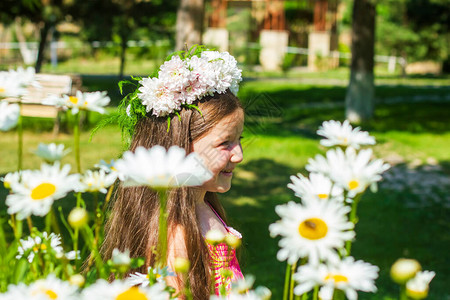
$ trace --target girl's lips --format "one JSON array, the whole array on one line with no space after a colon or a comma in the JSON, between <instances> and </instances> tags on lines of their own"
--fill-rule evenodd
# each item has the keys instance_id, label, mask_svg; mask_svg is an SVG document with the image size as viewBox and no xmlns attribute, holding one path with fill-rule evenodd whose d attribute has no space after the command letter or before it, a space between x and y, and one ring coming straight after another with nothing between
<instances>
[{"instance_id":1,"label":"girl's lips","mask_svg":"<svg viewBox=\"0 0 450 300\"><path fill-rule=\"evenodd\" d=\"M221 171L220 173L224 176L232 176L233 174L233 172L231 171Z\"/></svg>"}]
</instances>

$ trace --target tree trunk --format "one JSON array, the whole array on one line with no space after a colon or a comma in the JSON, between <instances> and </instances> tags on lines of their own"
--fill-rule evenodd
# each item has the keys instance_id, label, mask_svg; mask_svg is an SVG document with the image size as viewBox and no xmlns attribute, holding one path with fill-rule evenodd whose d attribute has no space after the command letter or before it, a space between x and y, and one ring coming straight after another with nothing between
<instances>
[{"instance_id":1,"label":"tree trunk","mask_svg":"<svg viewBox=\"0 0 450 300\"><path fill-rule=\"evenodd\" d=\"M48 22L44 22L44 26L41 28L40 33L40 38L38 54L35 67L35 72L39 74L43 63L45 51L45 48L47 44L47 40L49 31L52 25Z\"/></svg>"},{"instance_id":2,"label":"tree trunk","mask_svg":"<svg viewBox=\"0 0 450 300\"><path fill-rule=\"evenodd\" d=\"M181 0L177 13L176 32L176 50L181 50L185 49L185 44L187 44L188 48L195 44L201 44L202 42L203 23L204 15L204 0Z\"/></svg>"},{"instance_id":3,"label":"tree trunk","mask_svg":"<svg viewBox=\"0 0 450 300\"><path fill-rule=\"evenodd\" d=\"M355 0L353 8L352 41L352 55L350 80L346 95L346 118L353 123L360 123L369 119L373 116L374 106L374 54L375 32L375 17L376 13L375 6L375 1L371 0Z\"/></svg>"}]
</instances>

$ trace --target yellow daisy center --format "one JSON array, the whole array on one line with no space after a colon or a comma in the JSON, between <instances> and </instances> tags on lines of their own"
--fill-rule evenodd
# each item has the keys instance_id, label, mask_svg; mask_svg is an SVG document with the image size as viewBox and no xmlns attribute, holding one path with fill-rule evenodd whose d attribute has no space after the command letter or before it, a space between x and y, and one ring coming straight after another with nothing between
<instances>
[{"instance_id":1,"label":"yellow daisy center","mask_svg":"<svg viewBox=\"0 0 450 300\"><path fill-rule=\"evenodd\" d=\"M47 249L47 246L44 244L37 244L33 247L33 251L35 252L39 252L37 251L41 250L43 251Z\"/></svg>"},{"instance_id":2,"label":"yellow daisy center","mask_svg":"<svg viewBox=\"0 0 450 300\"><path fill-rule=\"evenodd\" d=\"M328 198L328 194L327 194L321 193L323 194L318 194L318 197L321 199L327 199Z\"/></svg>"},{"instance_id":3,"label":"yellow daisy center","mask_svg":"<svg viewBox=\"0 0 450 300\"><path fill-rule=\"evenodd\" d=\"M49 299L56 299L58 298L58 294L50 289L41 288L38 290L36 290L33 292L32 293L33 296L39 294L45 294L48 298Z\"/></svg>"},{"instance_id":4,"label":"yellow daisy center","mask_svg":"<svg viewBox=\"0 0 450 300\"><path fill-rule=\"evenodd\" d=\"M69 96L69 101L74 104L76 105L78 102L78 98L74 96Z\"/></svg>"},{"instance_id":5,"label":"yellow daisy center","mask_svg":"<svg viewBox=\"0 0 450 300\"><path fill-rule=\"evenodd\" d=\"M54 184L48 183L41 183L41 184L34 188L31 193L31 198L34 200L41 200L50 196L54 194L56 190L56 186Z\"/></svg>"},{"instance_id":6,"label":"yellow daisy center","mask_svg":"<svg viewBox=\"0 0 450 300\"><path fill-rule=\"evenodd\" d=\"M355 189L359 187L359 182L356 180L351 180L348 184L350 190L351 190Z\"/></svg>"},{"instance_id":7,"label":"yellow daisy center","mask_svg":"<svg viewBox=\"0 0 450 300\"><path fill-rule=\"evenodd\" d=\"M146 297L147 296L138 290L140 289L136 287L132 287L120 294L116 297L116 300L150 300L150 299Z\"/></svg>"},{"instance_id":8,"label":"yellow daisy center","mask_svg":"<svg viewBox=\"0 0 450 300\"><path fill-rule=\"evenodd\" d=\"M348 139L345 137L338 137L338 138L341 142L342 144L346 145L348 143Z\"/></svg>"},{"instance_id":9,"label":"yellow daisy center","mask_svg":"<svg viewBox=\"0 0 450 300\"><path fill-rule=\"evenodd\" d=\"M45 293L49 298L50 299L57 299L58 297L58 296L54 291L50 290L46 290Z\"/></svg>"},{"instance_id":10,"label":"yellow daisy center","mask_svg":"<svg viewBox=\"0 0 450 300\"><path fill-rule=\"evenodd\" d=\"M311 219L307 219L300 224L298 230L300 235L305 238L307 239L314 240L320 239L326 236L328 229L328 227L326 223L322 220L318 218L309 218Z\"/></svg>"},{"instance_id":11,"label":"yellow daisy center","mask_svg":"<svg viewBox=\"0 0 450 300\"><path fill-rule=\"evenodd\" d=\"M0 88L0 92L5 92L6 91L5 88L1 87Z\"/></svg>"},{"instance_id":12,"label":"yellow daisy center","mask_svg":"<svg viewBox=\"0 0 450 300\"><path fill-rule=\"evenodd\" d=\"M346 283L348 282L348 278L345 276L341 274L334 274L330 273L325 277L325 281L329 281L332 280L336 283L338 283L342 282Z\"/></svg>"}]
</instances>

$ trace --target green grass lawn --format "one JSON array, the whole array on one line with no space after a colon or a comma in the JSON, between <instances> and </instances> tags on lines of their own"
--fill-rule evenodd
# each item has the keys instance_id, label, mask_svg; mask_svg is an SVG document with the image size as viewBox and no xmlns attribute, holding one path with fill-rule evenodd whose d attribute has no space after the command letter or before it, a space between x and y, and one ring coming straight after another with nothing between
<instances>
[{"instance_id":1,"label":"green grass lawn","mask_svg":"<svg viewBox=\"0 0 450 300\"><path fill-rule=\"evenodd\" d=\"M326 152L315 133L322 121L330 119L344 120L343 107L308 107L312 103L326 103L342 104L345 96L345 87L325 86L268 80L245 82L239 95L248 109L243 143L244 160L237 170L231 191L220 196L228 212L231 225L243 233L244 242L241 260L243 272L256 275L256 285L265 285L271 289L275 300L281 299L285 264L276 260L277 240L269 238L268 225L279 219L273 210L275 206L291 200L296 201L293 192L285 186L290 182L289 177L299 172L306 174L304 168L309 157ZM381 183L379 193L366 192L359 207L359 221L356 227L357 234L352 253L355 257L379 266L381 270L377 284L379 291L376 295L360 293L360 299L396 299L398 290L389 277L389 268L398 257L409 257L419 259L424 269L436 271L437 275L431 284L429 299L450 299L450 293L447 283L450 273L449 269L450 227L448 220L450 209L444 202L431 202L422 207L411 205L417 197L411 188L395 191L384 189ZM450 173L450 124L448 120L449 102L432 103L425 101L418 103L384 104L381 100L376 109L374 119L362 127L375 136L378 143L374 149L376 155L399 164L395 168L406 167L411 164L426 166L431 163L440 167L438 173L447 178ZM89 132L83 132L81 148L82 169L90 168L101 159L115 158L121 153L120 133L116 127L111 126L102 130L88 143ZM40 162L29 152L40 142L62 142L72 148L72 135L61 134L54 138L49 131L51 120L42 126L40 133L36 131L36 120L25 123L24 167L37 168ZM380 100L401 96L407 98L419 94L445 96L449 88L420 88L412 86L378 86L375 93ZM16 132L0 133L0 175L16 169ZM109 79L91 77L84 81L88 90L103 89L114 91L115 84ZM63 161L74 165L73 154ZM0 198L6 197L6 189L0 189ZM264 106L264 112L257 109ZM116 104L118 97L113 99Z\"/></svg>"}]
</instances>

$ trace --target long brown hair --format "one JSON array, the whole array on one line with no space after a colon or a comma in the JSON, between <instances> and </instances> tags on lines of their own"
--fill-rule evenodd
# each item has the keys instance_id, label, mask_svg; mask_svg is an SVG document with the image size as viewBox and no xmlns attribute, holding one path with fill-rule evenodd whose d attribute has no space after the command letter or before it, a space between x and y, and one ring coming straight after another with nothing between
<instances>
[{"instance_id":1,"label":"long brown hair","mask_svg":"<svg viewBox=\"0 0 450 300\"><path fill-rule=\"evenodd\" d=\"M146 257L147 261L146 265L135 271L146 273L146 269L155 262L155 253L151 250L156 247L158 240L158 234L159 202L156 193L147 187L124 187L119 184L112 203L111 216L108 220L105 229L106 234L102 249L103 259L110 259L114 247L122 251L129 249L131 257ZM242 108L238 98L228 91L224 94L217 94L203 98L198 104L203 116L198 111L185 109L180 112L181 119L175 118L171 122L169 131L167 131L167 119L149 116L138 122L130 148L132 152L139 146L150 148L159 144L167 149L174 144L185 149L187 153L191 152L195 141L207 133L223 118ZM191 269L189 273L190 286L194 299L209 299L211 289L210 264L210 257L200 229L200 225L196 214L194 193L191 188L181 188L170 191L167 202L168 224L169 240L175 227L179 226L183 228L188 259L191 263ZM225 221L226 217L222 206L218 200L216 193L207 192L205 198Z\"/></svg>"}]
</instances>

